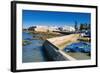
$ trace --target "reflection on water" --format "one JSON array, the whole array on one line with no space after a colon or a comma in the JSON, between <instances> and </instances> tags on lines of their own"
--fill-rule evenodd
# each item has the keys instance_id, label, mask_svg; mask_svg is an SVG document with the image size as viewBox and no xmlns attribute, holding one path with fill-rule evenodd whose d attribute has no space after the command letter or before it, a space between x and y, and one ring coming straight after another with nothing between
<instances>
[{"instance_id":1,"label":"reflection on water","mask_svg":"<svg viewBox=\"0 0 100 73\"><path fill-rule=\"evenodd\" d=\"M33 34L31 34L27 32L23 32L23 40L27 40L31 42L32 43L24 46L23 45L22 54L22 59L23 63L30 62L41 62L46 60L46 57L45 59L44 54L42 46L44 41L43 40L39 40L35 39L37 40L32 40L33 36L33 35L36 36L38 35L34 34L36 35Z\"/></svg>"}]
</instances>

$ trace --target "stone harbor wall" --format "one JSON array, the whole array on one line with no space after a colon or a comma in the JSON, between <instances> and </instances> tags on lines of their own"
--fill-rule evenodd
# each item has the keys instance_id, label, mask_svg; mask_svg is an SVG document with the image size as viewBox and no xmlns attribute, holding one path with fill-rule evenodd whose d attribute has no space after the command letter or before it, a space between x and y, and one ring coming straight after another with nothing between
<instances>
[{"instance_id":1,"label":"stone harbor wall","mask_svg":"<svg viewBox=\"0 0 100 73\"><path fill-rule=\"evenodd\" d=\"M63 61L67 59L61 54L60 55L59 49L48 41L46 40L43 45L43 46L45 50L45 52L49 60L58 61Z\"/></svg>"},{"instance_id":2,"label":"stone harbor wall","mask_svg":"<svg viewBox=\"0 0 100 73\"><path fill-rule=\"evenodd\" d=\"M48 59L48 60L53 61L64 61L67 60L65 61L70 60L75 60L75 59L68 55L63 52L64 51L59 50L59 48L58 48L47 40L46 40L43 45L43 46L45 53L45 54Z\"/></svg>"}]
</instances>

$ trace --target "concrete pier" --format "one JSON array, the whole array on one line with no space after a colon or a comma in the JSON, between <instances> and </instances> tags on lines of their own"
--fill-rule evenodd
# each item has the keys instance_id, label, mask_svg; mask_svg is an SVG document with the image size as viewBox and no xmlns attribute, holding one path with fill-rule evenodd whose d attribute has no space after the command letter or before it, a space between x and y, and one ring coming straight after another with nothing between
<instances>
[{"instance_id":1,"label":"concrete pier","mask_svg":"<svg viewBox=\"0 0 100 73\"><path fill-rule=\"evenodd\" d=\"M74 42L76 42L79 37L79 34L71 34L69 35L64 36L60 37L57 37L49 39L47 39L47 40L57 47L62 50L63 48L70 44Z\"/></svg>"},{"instance_id":2,"label":"concrete pier","mask_svg":"<svg viewBox=\"0 0 100 73\"><path fill-rule=\"evenodd\" d=\"M61 50L58 49L60 48L58 48L54 45L48 41L46 40L43 46L45 49L46 54L49 60L58 61L65 61L72 60L76 60L76 59L66 54Z\"/></svg>"},{"instance_id":3,"label":"concrete pier","mask_svg":"<svg viewBox=\"0 0 100 73\"><path fill-rule=\"evenodd\" d=\"M77 60L74 58L62 51L62 48L60 46L65 44L66 42L66 45L71 43L77 40L79 36L79 34L72 34L70 35L60 37L56 37L54 38L48 39L44 42L43 46L45 49L45 50L47 57L51 60L58 61L71 60L72 61L73 60Z\"/></svg>"}]
</instances>

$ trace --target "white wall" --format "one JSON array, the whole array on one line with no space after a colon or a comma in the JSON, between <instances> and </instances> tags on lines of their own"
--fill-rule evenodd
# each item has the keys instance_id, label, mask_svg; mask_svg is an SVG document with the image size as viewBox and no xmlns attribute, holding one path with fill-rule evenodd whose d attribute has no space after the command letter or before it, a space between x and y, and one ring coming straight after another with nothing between
<instances>
[{"instance_id":1,"label":"white wall","mask_svg":"<svg viewBox=\"0 0 100 73\"><path fill-rule=\"evenodd\" d=\"M10 70L10 1L12 0L0 0L0 73L11 73ZM88 68L74 69L57 70L46 71L42 71L34 72L35 73L53 73L51 72L58 73L95 73L93 72L98 73L100 72L100 68L99 70L100 67L97 68ZM32 0L34 1L47 2L62 3L78 4L94 5L98 5L100 9L100 6L100 0ZM100 56L100 45L98 49L99 53L99 56ZM98 31L100 31L99 25L98 27L99 29ZM100 38L99 40L98 38L99 42L97 43L100 43ZM99 57L99 61L100 61L100 57ZM99 11L98 13L100 13L100 10ZM100 37L100 33L99 36L97 37ZM98 15L99 16L100 16L100 14ZM99 20L100 18L98 18L98 19ZM33 73L32 71L31 73Z\"/></svg>"}]
</instances>

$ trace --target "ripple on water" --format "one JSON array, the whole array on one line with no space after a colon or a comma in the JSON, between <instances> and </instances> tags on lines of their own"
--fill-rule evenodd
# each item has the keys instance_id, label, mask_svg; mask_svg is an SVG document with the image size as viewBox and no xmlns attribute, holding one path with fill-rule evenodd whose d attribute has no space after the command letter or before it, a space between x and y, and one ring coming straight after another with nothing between
<instances>
[{"instance_id":1,"label":"ripple on water","mask_svg":"<svg viewBox=\"0 0 100 73\"><path fill-rule=\"evenodd\" d=\"M23 63L34 62L41 62L46 60L44 56L43 46L42 48L42 46L44 41L40 40L30 40L32 43L28 45L24 46L23 45L22 54L22 59ZM32 34L29 34L24 32L23 35L23 39L29 38L32 39Z\"/></svg>"}]
</instances>

